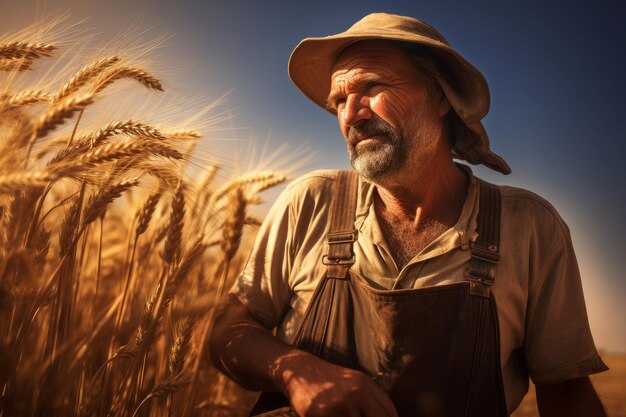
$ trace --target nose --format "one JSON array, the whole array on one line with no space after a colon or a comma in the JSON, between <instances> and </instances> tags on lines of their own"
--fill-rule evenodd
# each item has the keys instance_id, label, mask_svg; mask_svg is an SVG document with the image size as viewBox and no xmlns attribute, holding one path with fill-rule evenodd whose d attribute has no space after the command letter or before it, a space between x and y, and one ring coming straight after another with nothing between
<instances>
[{"instance_id":1,"label":"nose","mask_svg":"<svg viewBox=\"0 0 626 417\"><path fill-rule=\"evenodd\" d=\"M354 126L363 120L371 118L372 114L369 104L369 97L358 94L349 94L346 98L344 105L340 112L340 119L343 124L347 126Z\"/></svg>"}]
</instances>

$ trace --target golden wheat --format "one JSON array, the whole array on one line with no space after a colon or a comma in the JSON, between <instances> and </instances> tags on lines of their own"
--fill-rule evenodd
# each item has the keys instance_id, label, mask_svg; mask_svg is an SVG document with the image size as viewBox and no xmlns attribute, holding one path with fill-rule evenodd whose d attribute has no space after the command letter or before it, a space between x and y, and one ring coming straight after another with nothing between
<instances>
[{"instance_id":1,"label":"golden wheat","mask_svg":"<svg viewBox=\"0 0 626 417\"><path fill-rule=\"evenodd\" d=\"M138 236L142 235L146 230L151 220L157 205L160 200L162 193L160 189L154 193L149 196L145 203L137 213L137 225L135 233L137 237Z\"/></svg>"},{"instance_id":2,"label":"golden wheat","mask_svg":"<svg viewBox=\"0 0 626 417\"><path fill-rule=\"evenodd\" d=\"M6 59L0 59L0 71L24 71L30 69L34 61L32 59L20 58L10 58Z\"/></svg>"},{"instance_id":3,"label":"golden wheat","mask_svg":"<svg viewBox=\"0 0 626 417\"><path fill-rule=\"evenodd\" d=\"M233 189L228 200L228 204L226 212L225 221L222 230L222 241L221 248L224 258L224 262L228 263L233 257L239 245L243 229L245 218L246 201L243 190L239 187Z\"/></svg>"},{"instance_id":4,"label":"golden wheat","mask_svg":"<svg viewBox=\"0 0 626 417\"><path fill-rule=\"evenodd\" d=\"M179 375L183 370L186 355L189 349L193 330L196 322L196 318L192 316L190 317L184 318L179 327L179 332L171 349L169 359L169 371L171 375Z\"/></svg>"},{"instance_id":5,"label":"golden wheat","mask_svg":"<svg viewBox=\"0 0 626 417\"><path fill-rule=\"evenodd\" d=\"M53 102L57 102L66 97L76 92L95 77L102 73L106 69L118 62L120 58L116 56L102 59L94 62L88 65L79 71L64 84L53 98Z\"/></svg>"},{"instance_id":6,"label":"golden wheat","mask_svg":"<svg viewBox=\"0 0 626 417\"><path fill-rule=\"evenodd\" d=\"M22 106L32 104L51 102L51 96L47 93L42 90L34 91L36 90L27 90L20 93L14 95L10 95L6 94L0 98L0 111L4 111L9 108Z\"/></svg>"},{"instance_id":7,"label":"golden wheat","mask_svg":"<svg viewBox=\"0 0 626 417\"><path fill-rule=\"evenodd\" d=\"M185 190L184 183L180 182L174 194L170 218L162 256L165 263L170 264L175 261L178 256L180 249L183 225L185 213Z\"/></svg>"},{"instance_id":8,"label":"golden wheat","mask_svg":"<svg viewBox=\"0 0 626 417\"><path fill-rule=\"evenodd\" d=\"M43 187L53 178L52 174L46 171L40 171L36 170L34 171L29 171L0 175L0 193L16 192L29 187Z\"/></svg>"},{"instance_id":9,"label":"golden wheat","mask_svg":"<svg viewBox=\"0 0 626 417\"><path fill-rule=\"evenodd\" d=\"M91 223L104 214L108 205L112 203L117 198L121 196L121 194L139 183L139 177L135 177L133 178L125 179L115 184L111 185L100 191L91 198L86 207L83 222L83 226Z\"/></svg>"},{"instance_id":10,"label":"golden wheat","mask_svg":"<svg viewBox=\"0 0 626 417\"><path fill-rule=\"evenodd\" d=\"M52 51L55 49L55 46L50 44L45 44L33 42L22 42L16 41L12 43L0 45L0 58L5 59L16 59L21 58L34 59L45 56L51 56Z\"/></svg>"},{"instance_id":11,"label":"golden wheat","mask_svg":"<svg viewBox=\"0 0 626 417\"><path fill-rule=\"evenodd\" d=\"M99 92L117 80L127 78L135 80L149 89L163 91L161 82L148 72L140 68L128 66L121 66L108 71L95 85L94 92Z\"/></svg>"},{"instance_id":12,"label":"golden wheat","mask_svg":"<svg viewBox=\"0 0 626 417\"><path fill-rule=\"evenodd\" d=\"M78 73L53 75L55 81L17 88L16 77L40 57L51 56L58 47L44 40L52 24L27 33L37 34L37 42L21 35L0 42L0 70L9 70L0 98L0 288L0 406L0 416L65 415L86 416L191 416L214 415L209 403L226 416L242 409L216 370L203 363L206 337L218 298L238 273L246 258L242 246L249 247L251 237L245 225L258 225L260 220L248 213L250 204L260 203L259 193L285 180L283 174L266 171L240 175L229 181L217 181L218 165L192 153L201 132L180 122L175 128L151 124L147 115L99 115L94 103L107 99L102 91L118 80L131 78L151 90L162 90L161 81L117 50L82 66ZM194 167L204 167L195 177L188 176L188 165L195 157ZM127 97L123 92L116 99L116 107ZM105 119L98 128L88 121ZM224 171L222 179L234 174ZM75 51L87 50L80 44Z\"/></svg>"},{"instance_id":13,"label":"golden wheat","mask_svg":"<svg viewBox=\"0 0 626 417\"><path fill-rule=\"evenodd\" d=\"M88 93L78 97L67 99L49 109L36 123L33 128L33 132L29 144L27 155L30 153L30 150L37 139L45 135L49 132L65 122L69 118L73 116L77 112L84 110L86 106L94 102L92 94Z\"/></svg>"}]
</instances>

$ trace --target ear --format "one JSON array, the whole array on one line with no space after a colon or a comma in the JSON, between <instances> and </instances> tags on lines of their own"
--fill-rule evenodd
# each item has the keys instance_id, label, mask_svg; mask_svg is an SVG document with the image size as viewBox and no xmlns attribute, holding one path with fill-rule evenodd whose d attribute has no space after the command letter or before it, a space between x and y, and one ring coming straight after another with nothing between
<instances>
[{"instance_id":1,"label":"ear","mask_svg":"<svg viewBox=\"0 0 626 417\"><path fill-rule=\"evenodd\" d=\"M451 108L451 106L446 96L442 92L438 106L438 112L440 117L444 117L447 115Z\"/></svg>"}]
</instances>

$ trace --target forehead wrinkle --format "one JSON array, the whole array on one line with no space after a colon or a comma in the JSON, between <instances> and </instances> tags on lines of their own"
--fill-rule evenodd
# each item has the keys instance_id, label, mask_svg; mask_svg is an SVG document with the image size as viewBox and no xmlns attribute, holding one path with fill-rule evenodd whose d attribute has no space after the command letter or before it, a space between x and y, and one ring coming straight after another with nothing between
<instances>
[{"instance_id":1,"label":"forehead wrinkle","mask_svg":"<svg viewBox=\"0 0 626 417\"><path fill-rule=\"evenodd\" d=\"M385 81L388 77L384 73L374 72L370 72L365 68L360 67L343 70L339 70L340 74L337 75L337 70L333 75L331 82L331 87L327 101L327 107L332 108L337 98L347 94L351 91L357 90L361 87L369 83Z\"/></svg>"}]
</instances>

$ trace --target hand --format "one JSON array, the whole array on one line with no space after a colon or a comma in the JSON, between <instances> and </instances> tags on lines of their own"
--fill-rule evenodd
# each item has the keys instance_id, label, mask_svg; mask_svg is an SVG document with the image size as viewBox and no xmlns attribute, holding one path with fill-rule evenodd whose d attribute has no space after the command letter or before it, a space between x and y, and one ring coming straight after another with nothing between
<instances>
[{"instance_id":1,"label":"hand","mask_svg":"<svg viewBox=\"0 0 626 417\"><path fill-rule=\"evenodd\" d=\"M293 408L300 417L399 417L390 398L372 379L360 372L332 364L307 353L301 352L282 360L286 362L276 367L281 370L284 383L283 391L290 400Z\"/></svg>"}]
</instances>

